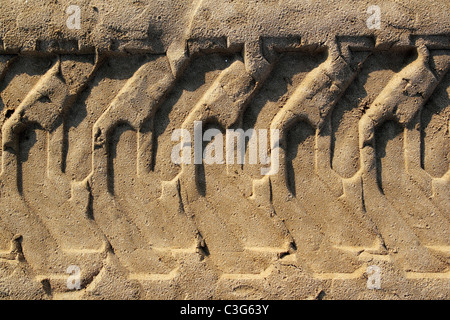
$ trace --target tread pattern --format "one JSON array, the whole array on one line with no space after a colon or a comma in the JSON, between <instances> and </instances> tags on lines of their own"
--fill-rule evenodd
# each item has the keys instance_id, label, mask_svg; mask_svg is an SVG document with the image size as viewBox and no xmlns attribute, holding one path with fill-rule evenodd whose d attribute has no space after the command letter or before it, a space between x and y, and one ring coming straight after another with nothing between
<instances>
[{"instance_id":1,"label":"tread pattern","mask_svg":"<svg viewBox=\"0 0 450 320\"><path fill-rule=\"evenodd\" d=\"M268 37L238 45L228 38L189 39L185 48L172 45L165 54L145 53L47 53L40 57L21 53L0 55L1 168L0 183L0 298L7 287L13 296L26 297L27 291L43 298L114 296L149 298L279 297L285 276L299 287L291 292L295 298L314 297L315 293L303 288L306 282L329 291L332 297L345 297L344 287L356 288L355 298L366 296L365 271L368 265L378 265L385 271L383 281L388 296L398 285L423 287L431 281L439 284L450 280L449 263L450 146L449 141L450 110L448 105L450 54L448 42L426 36L416 39L413 46L384 48L368 37L344 37L324 43L308 43L294 37ZM196 120L223 131L234 128L280 129L278 174L261 178L258 167L247 165L175 165L170 162L171 132L178 127L193 131ZM76 265L82 269L82 290L73 292L66 288L67 266ZM27 278L29 287L15 291L10 287L21 278ZM390 67L384 58L391 53L398 64ZM105 285L113 278L114 290ZM172 286L182 287L183 295ZM13 270L24 270L20 277ZM432 286L429 295L437 295Z\"/></svg>"}]
</instances>

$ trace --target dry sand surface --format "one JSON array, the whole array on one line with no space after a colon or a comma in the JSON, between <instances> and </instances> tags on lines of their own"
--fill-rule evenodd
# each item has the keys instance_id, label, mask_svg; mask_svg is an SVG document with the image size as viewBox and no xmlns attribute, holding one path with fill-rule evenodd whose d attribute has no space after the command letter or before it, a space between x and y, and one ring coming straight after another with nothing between
<instances>
[{"instance_id":1,"label":"dry sand surface","mask_svg":"<svg viewBox=\"0 0 450 320\"><path fill-rule=\"evenodd\" d=\"M450 2L446 0L425 1L225 0L0 0L0 299L450 299L450 139ZM240 132L253 132L241 144L226 134ZM243 147L243 161L239 162L239 146ZM235 143L228 158L230 140ZM180 131L193 140L181 139Z\"/></svg>"}]
</instances>

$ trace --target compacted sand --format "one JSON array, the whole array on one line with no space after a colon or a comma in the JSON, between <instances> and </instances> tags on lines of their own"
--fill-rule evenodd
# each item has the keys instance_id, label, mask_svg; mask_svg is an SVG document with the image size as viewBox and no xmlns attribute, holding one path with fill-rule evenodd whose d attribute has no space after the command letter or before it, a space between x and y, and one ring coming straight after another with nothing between
<instances>
[{"instance_id":1,"label":"compacted sand","mask_svg":"<svg viewBox=\"0 0 450 320\"><path fill-rule=\"evenodd\" d=\"M0 89L1 163L0 186L0 299L449 299L450 205L449 136L450 114L450 21L448 1L373 1L205 0L77 1L2 0L0 4ZM230 139L229 133L248 133L247 139ZM241 145L244 158L237 157Z\"/></svg>"}]
</instances>

